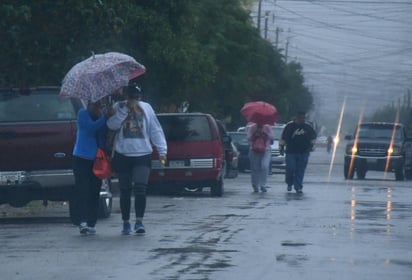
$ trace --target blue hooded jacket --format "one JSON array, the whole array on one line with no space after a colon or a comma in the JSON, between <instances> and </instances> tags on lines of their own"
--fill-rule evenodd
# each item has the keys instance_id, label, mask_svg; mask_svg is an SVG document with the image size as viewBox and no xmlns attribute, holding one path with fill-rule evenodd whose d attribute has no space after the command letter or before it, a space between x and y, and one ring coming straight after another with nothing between
<instances>
[{"instance_id":1,"label":"blue hooded jacket","mask_svg":"<svg viewBox=\"0 0 412 280\"><path fill-rule=\"evenodd\" d=\"M106 123L107 120L105 116L102 116L96 120L93 120L88 110L83 108L78 111L77 121L78 125L76 142L74 147L73 154L75 156L86 159L92 160L96 159L97 147L104 148L105 143Z\"/></svg>"}]
</instances>

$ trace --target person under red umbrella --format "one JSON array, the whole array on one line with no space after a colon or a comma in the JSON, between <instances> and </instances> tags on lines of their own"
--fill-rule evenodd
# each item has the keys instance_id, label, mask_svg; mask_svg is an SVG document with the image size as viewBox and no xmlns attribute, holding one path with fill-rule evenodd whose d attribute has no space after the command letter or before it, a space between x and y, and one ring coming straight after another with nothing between
<instances>
[{"instance_id":1,"label":"person under red umbrella","mask_svg":"<svg viewBox=\"0 0 412 280\"><path fill-rule=\"evenodd\" d=\"M262 192L266 192L267 190L266 186L268 173L268 168L271 156L271 147L270 145L274 138L273 131L271 125L265 124L258 124L254 123L248 127L247 133L247 137L250 144L249 155L251 171L251 181L253 190L256 194L259 190Z\"/></svg>"}]
</instances>

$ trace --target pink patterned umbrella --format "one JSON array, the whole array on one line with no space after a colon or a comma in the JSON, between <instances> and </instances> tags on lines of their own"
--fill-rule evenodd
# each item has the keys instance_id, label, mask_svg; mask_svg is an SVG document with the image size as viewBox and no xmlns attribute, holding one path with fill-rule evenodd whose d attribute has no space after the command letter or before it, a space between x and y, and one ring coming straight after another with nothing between
<instances>
[{"instance_id":1,"label":"pink patterned umbrella","mask_svg":"<svg viewBox=\"0 0 412 280\"><path fill-rule=\"evenodd\" d=\"M71 70L67 73L63 80L59 96L66 98L78 98L94 102L106 96L120 92L123 87L128 85L129 81L145 73L146 68L132 57L125 54L113 52L94 55L84 60L73 66Z\"/></svg>"}]
</instances>

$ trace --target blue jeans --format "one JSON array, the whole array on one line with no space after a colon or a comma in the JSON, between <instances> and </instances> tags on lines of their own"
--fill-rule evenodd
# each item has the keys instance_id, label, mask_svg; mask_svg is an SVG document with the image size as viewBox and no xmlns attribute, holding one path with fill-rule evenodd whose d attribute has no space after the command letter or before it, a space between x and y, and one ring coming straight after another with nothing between
<instances>
[{"instance_id":1,"label":"blue jeans","mask_svg":"<svg viewBox=\"0 0 412 280\"><path fill-rule=\"evenodd\" d=\"M271 155L271 151L267 150L263 153L258 153L251 150L250 149L249 154L251 173L251 180L253 188L266 187L268 173L269 171L269 166Z\"/></svg>"},{"instance_id":2,"label":"blue jeans","mask_svg":"<svg viewBox=\"0 0 412 280\"><path fill-rule=\"evenodd\" d=\"M286 168L285 181L288 186L294 186L295 190L301 190L303 187L303 180L306 167L308 162L309 156L309 152L304 153L287 153L285 158L286 162Z\"/></svg>"}]
</instances>

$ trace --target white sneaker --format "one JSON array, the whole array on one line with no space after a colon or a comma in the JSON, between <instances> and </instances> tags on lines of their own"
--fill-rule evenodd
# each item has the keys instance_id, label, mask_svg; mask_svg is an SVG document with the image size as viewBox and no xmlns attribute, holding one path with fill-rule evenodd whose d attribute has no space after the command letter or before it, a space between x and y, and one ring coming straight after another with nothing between
<instances>
[{"instance_id":1,"label":"white sneaker","mask_svg":"<svg viewBox=\"0 0 412 280\"><path fill-rule=\"evenodd\" d=\"M91 235L95 235L96 234L96 230L95 227L88 227L88 234Z\"/></svg>"},{"instance_id":2,"label":"white sneaker","mask_svg":"<svg viewBox=\"0 0 412 280\"><path fill-rule=\"evenodd\" d=\"M83 234L84 235L88 233L88 228L87 223L83 222L81 224L80 222L79 228L80 234Z\"/></svg>"}]
</instances>

